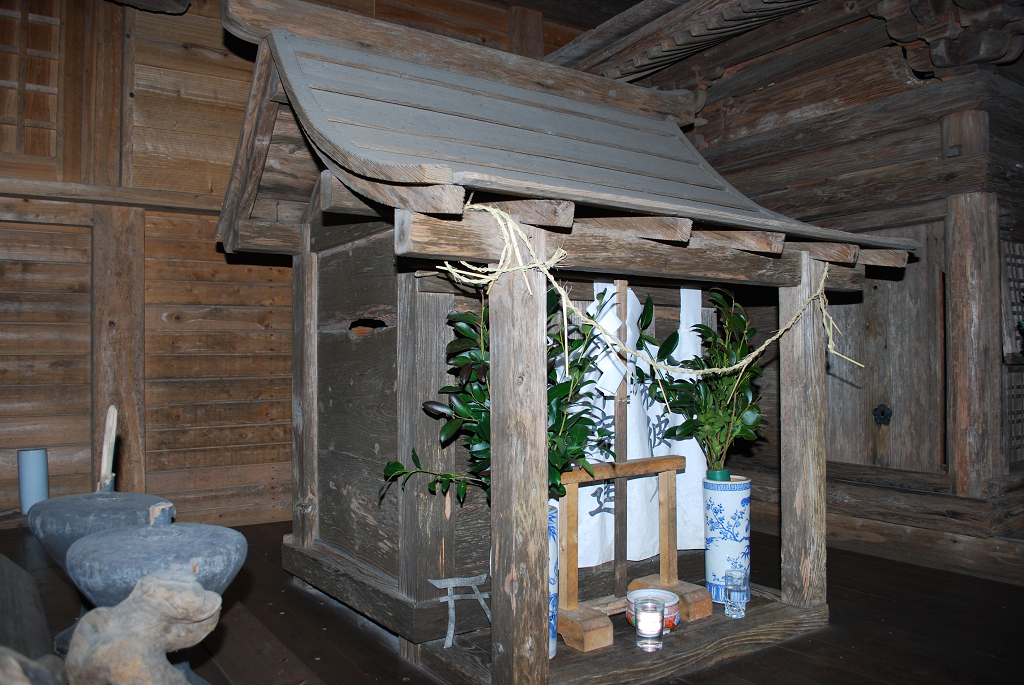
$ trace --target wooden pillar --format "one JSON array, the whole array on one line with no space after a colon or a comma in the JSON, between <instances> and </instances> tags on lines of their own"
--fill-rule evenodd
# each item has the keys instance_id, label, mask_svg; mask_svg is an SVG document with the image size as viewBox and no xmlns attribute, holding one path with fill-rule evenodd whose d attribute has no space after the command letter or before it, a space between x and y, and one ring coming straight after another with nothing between
<instances>
[{"instance_id":1,"label":"wooden pillar","mask_svg":"<svg viewBox=\"0 0 1024 685\"><path fill-rule=\"evenodd\" d=\"M613 592L616 597L626 597L629 583L628 572L628 479L618 477L614 482L614 581ZM624 377L616 391L614 409L614 446L616 463L626 463L628 454L628 397L629 393L628 378ZM628 335L627 319L628 315L628 280L615 280L616 296L616 314L622 323L617 333L620 340L625 341Z\"/></svg>"},{"instance_id":2,"label":"wooden pillar","mask_svg":"<svg viewBox=\"0 0 1024 685\"><path fill-rule=\"evenodd\" d=\"M1001 389L1002 359L1001 327L1001 294L997 198L995 194L978 192L949 197L946 224L946 351L947 413L946 451L952 474L952 482L956 495L981 498L985 479L1002 475L1001 433L1002 428Z\"/></svg>"},{"instance_id":3,"label":"wooden pillar","mask_svg":"<svg viewBox=\"0 0 1024 685\"><path fill-rule=\"evenodd\" d=\"M540 60L544 55L543 14L539 11L519 6L511 6L508 10L508 52Z\"/></svg>"},{"instance_id":4,"label":"wooden pillar","mask_svg":"<svg viewBox=\"0 0 1024 685\"><path fill-rule=\"evenodd\" d=\"M100 457L107 409L112 403L118 407L118 425L114 469L117 474L117 490L128 492L145 492L144 295L144 244L145 214L143 209L97 205L94 210L94 224L92 234L92 316L91 324L92 436L93 489L98 479Z\"/></svg>"},{"instance_id":5,"label":"wooden pillar","mask_svg":"<svg viewBox=\"0 0 1024 685\"><path fill-rule=\"evenodd\" d=\"M318 341L318 255L310 250L310 233L313 223L322 224L323 214L320 208L320 181L317 180L302 222L299 254L293 256L292 342L292 483L293 543L307 548L318 536L318 496L317 491L318 421L317 399L318 375L317 345Z\"/></svg>"},{"instance_id":6,"label":"wooden pillar","mask_svg":"<svg viewBox=\"0 0 1024 685\"><path fill-rule=\"evenodd\" d=\"M452 383L445 357L436 347L437 342L449 339L452 331L447 325L447 316L454 308L454 295L450 293L417 293L417 278L413 272L398 273L398 460L411 465L411 452L414 448L424 468L437 471L454 472L460 469L456 459L457 447L442 449L438 438L439 422L424 412L421 402L431 400L446 403L449 396L437 394L438 389ZM428 477L421 474L414 477L400 493L402 504L402 531L399 561L399 591L416 601L436 600L442 592L427 580L456 577L454 548L455 526L453 511L459 506L452 486L447 494L431 494L427 489Z\"/></svg>"},{"instance_id":7,"label":"wooden pillar","mask_svg":"<svg viewBox=\"0 0 1024 685\"><path fill-rule=\"evenodd\" d=\"M826 602L825 492L826 346L820 311L815 303L806 309L796 325L780 339L781 515L781 594L783 602L802 608L818 607ZM823 264L811 259L807 252L800 252L802 278L800 286L779 288L779 326L785 325L819 285Z\"/></svg>"},{"instance_id":8,"label":"wooden pillar","mask_svg":"<svg viewBox=\"0 0 1024 685\"><path fill-rule=\"evenodd\" d=\"M491 351L492 452L491 525L494 562L492 574L492 682L496 685L519 683L542 684L548 681L547 517L548 483L546 381L547 370L545 332L546 312L546 283L541 273L532 271L525 273L533 293L528 292L522 273L504 274L495 284L490 295ZM545 253L543 231L525 228L542 259Z\"/></svg>"}]
</instances>

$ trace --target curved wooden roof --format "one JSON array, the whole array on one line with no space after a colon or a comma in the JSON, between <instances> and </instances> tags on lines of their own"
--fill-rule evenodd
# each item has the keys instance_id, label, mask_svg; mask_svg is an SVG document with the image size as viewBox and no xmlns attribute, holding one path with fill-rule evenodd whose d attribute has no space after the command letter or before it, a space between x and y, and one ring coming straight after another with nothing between
<instances>
[{"instance_id":1,"label":"curved wooden roof","mask_svg":"<svg viewBox=\"0 0 1024 685\"><path fill-rule=\"evenodd\" d=\"M853 243L869 247L914 249L907 241L847 233L808 225L758 206L719 176L682 134L677 123L692 118L692 100L369 19L289 0L224 0L224 27L249 40L266 37L289 101L303 129L325 165L356 192L366 180L385 187L411 184L423 189L486 190L527 197L570 200L582 205L654 215L683 217L728 227L762 229L814 240Z\"/></svg>"}]
</instances>

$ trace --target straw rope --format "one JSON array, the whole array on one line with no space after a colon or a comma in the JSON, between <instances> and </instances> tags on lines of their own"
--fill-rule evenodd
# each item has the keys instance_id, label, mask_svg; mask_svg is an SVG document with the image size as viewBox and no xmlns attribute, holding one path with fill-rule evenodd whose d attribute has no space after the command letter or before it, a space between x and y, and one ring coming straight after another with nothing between
<instances>
[{"instance_id":1,"label":"straw rope","mask_svg":"<svg viewBox=\"0 0 1024 685\"><path fill-rule=\"evenodd\" d=\"M511 216L500 209L468 202L463 211L485 211L492 215L499 226L504 243L502 254L496 265L481 267L462 261L455 267L446 260L440 270L447 272L458 283L487 289L488 293L496 280L503 274L522 273L528 291L533 294L525 272L532 269L542 273L559 296L562 308L563 331L567 331L568 309L577 315L583 323L594 326L612 349L621 357L632 356L647 363L659 372L696 376L726 374L745 369L794 326L804 312L814 301L819 305L826 334L828 352L859 366L863 365L836 351L834 347L834 333L842 333L828 312L825 285L830 265L826 262L818 286L786 324L754 350L733 365L703 369L688 369L660 362L643 352L631 348L574 305L567 292L550 273L568 254L559 247L548 260L541 260L523 230ZM529 252L532 262L524 262L520 244ZM565 349L570 349L566 340Z\"/></svg>"}]
</instances>

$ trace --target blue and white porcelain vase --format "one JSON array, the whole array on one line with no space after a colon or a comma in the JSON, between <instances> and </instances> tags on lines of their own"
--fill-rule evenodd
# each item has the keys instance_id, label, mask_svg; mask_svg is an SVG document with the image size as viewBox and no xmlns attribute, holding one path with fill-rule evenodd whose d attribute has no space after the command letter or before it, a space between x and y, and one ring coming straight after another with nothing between
<instances>
[{"instance_id":1,"label":"blue and white porcelain vase","mask_svg":"<svg viewBox=\"0 0 1024 685\"><path fill-rule=\"evenodd\" d=\"M549 610L549 660L556 655L557 639L558 601L558 557L559 553L558 534L558 509L549 503L548 511L549 554L548 559L548 588Z\"/></svg>"},{"instance_id":2,"label":"blue and white porcelain vase","mask_svg":"<svg viewBox=\"0 0 1024 685\"><path fill-rule=\"evenodd\" d=\"M706 586L714 603L725 603L725 572L734 568L750 572L750 518L751 480L745 477L732 476L730 481L703 479L704 513Z\"/></svg>"}]
</instances>

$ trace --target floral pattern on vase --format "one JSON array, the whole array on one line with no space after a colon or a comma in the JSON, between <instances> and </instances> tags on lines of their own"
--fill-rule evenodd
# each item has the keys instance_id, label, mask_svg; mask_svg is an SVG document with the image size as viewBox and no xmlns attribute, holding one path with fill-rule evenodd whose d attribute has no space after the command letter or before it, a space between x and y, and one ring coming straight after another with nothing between
<instances>
[{"instance_id":1,"label":"floral pattern on vase","mask_svg":"<svg viewBox=\"0 0 1024 685\"><path fill-rule=\"evenodd\" d=\"M558 537L558 508L549 504L548 511L549 553L548 560L548 587L549 609L549 660L555 656L557 644L558 596L558 556L559 552Z\"/></svg>"},{"instance_id":2,"label":"floral pattern on vase","mask_svg":"<svg viewBox=\"0 0 1024 685\"><path fill-rule=\"evenodd\" d=\"M750 521L751 481L747 477L732 476L731 482L712 481L704 477L703 484L705 523L705 552L706 586L714 603L725 603L725 572L732 569L750 571Z\"/></svg>"}]
</instances>

